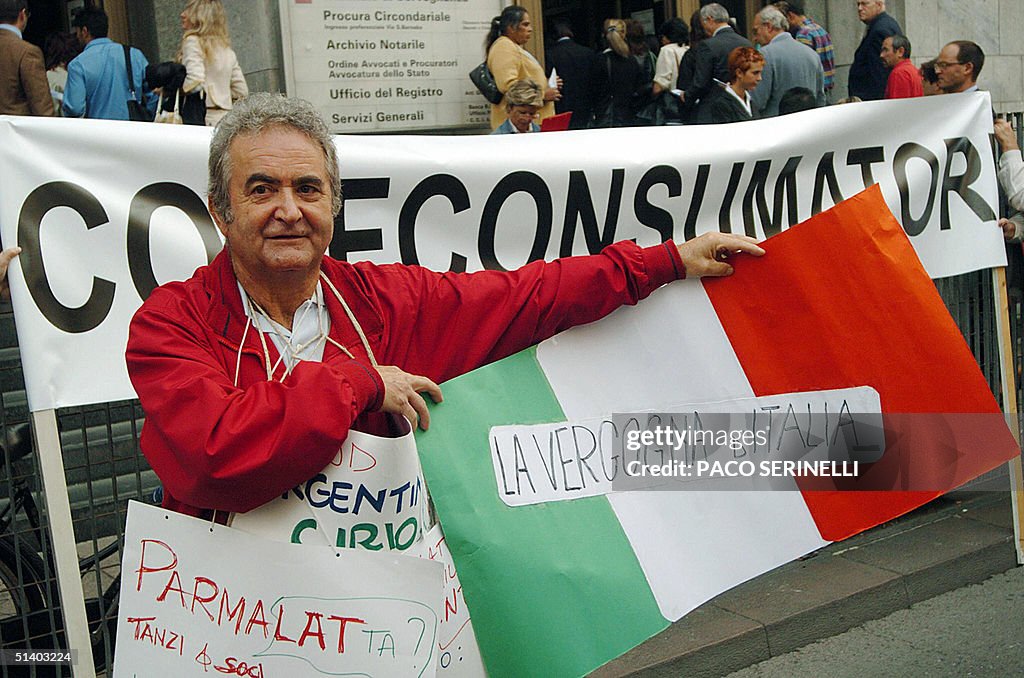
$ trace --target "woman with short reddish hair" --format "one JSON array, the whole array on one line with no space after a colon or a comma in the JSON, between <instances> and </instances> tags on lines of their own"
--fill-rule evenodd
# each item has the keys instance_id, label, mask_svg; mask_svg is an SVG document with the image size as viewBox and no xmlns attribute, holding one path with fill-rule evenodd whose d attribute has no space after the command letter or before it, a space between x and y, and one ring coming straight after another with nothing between
<instances>
[{"instance_id":1,"label":"woman with short reddish hair","mask_svg":"<svg viewBox=\"0 0 1024 678\"><path fill-rule=\"evenodd\" d=\"M713 124L745 121L753 118L750 93L760 83L764 66L764 56L751 47L739 47L730 52L727 64L731 82L725 87L725 95L716 97L709 108Z\"/></svg>"}]
</instances>

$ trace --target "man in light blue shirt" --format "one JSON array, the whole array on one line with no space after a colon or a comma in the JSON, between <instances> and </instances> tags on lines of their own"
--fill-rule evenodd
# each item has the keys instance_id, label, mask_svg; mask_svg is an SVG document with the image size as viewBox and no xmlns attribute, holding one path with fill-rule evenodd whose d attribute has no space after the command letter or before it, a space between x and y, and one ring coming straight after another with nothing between
<instances>
[{"instance_id":1,"label":"man in light blue shirt","mask_svg":"<svg viewBox=\"0 0 1024 678\"><path fill-rule=\"evenodd\" d=\"M88 9L82 11L75 17L73 24L80 43L84 46L84 51L67 65L68 75L64 93L63 110L66 117L82 117L98 119L129 120L127 100L134 97L129 87L123 46L107 38L109 24L107 15L101 10ZM146 89L144 82L147 60L140 50L130 47L132 73L135 88L134 98L143 102L151 115L155 115L157 97Z\"/></svg>"}]
</instances>

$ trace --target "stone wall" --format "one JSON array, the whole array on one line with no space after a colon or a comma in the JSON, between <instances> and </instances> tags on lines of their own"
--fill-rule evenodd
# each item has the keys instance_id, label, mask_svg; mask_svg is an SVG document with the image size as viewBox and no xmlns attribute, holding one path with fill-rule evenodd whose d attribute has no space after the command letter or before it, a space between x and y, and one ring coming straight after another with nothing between
<instances>
[{"instance_id":1,"label":"stone wall","mask_svg":"<svg viewBox=\"0 0 1024 678\"><path fill-rule=\"evenodd\" d=\"M1024 0L888 0L887 10L902 26L912 45L914 62L918 64L936 57L942 46L953 40L966 39L978 43L986 54L986 62L979 78L980 87L991 92L994 108L1000 112L1024 110L1024 41L1021 37L1021 29L1024 24ZM836 51L838 96L845 96L849 69L854 52L864 33L864 25L857 19L856 0L806 0L806 8L809 15L827 28L832 36Z\"/></svg>"}]
</instances>

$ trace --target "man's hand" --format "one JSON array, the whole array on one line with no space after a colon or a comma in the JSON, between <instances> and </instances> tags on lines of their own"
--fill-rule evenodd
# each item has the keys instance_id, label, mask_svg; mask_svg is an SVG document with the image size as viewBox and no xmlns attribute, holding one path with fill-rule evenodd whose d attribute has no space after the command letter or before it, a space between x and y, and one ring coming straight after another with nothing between
<instances>
[{"instance_id":1,"label":"man's hand","mask_svg":"<svg viewBox=\"0 0 1024 678\"><path fill-rule=\"evenodd\" d=\"M686 268L686 278L715 277L727 276L733 274L733 268L728 262L729 258L738 253L746 253L756 256L761 256L765 253L754 238L716 232L710 232L678 245L679 254Z\"/></svg>"},{"instance_id":2,"label":"man's hand","mask_svg":"<svg viewBox=\"0 0 1024 678\"><path fill-rule=\"evenodd\" d=\"M1003 118L997 118L994 122L994 133L1002 152L1006 152L1010 150L1019 150L1016 133L1011 124Z\"/></svg>"},{"instance_id":3,"label":"man's hand","mask_svg":"<svg viewBox=\"0 0 1024 678\"><path fill-rule=\"evenodd\" d=\"M7 272L10 262L22 251L20 247L15 246L6 249L0 252L0 298L5 299L10 299L10 293L9 282L7 278Z\"/></svg>"},{"instance_id":4,"label":"man's hand","mask_svg":"<svg viewBox=\"0 0 1024 678\"><path fill-rule=\"evenodd\" d=\"M381 377L385 387L385 395L380 411L403 415L408 419L414 428L418 425L425 431L429 426L429 414L425 401L419 392L427 392L436 404L444 399L439 386L426 377L410 374L394 366L378 366L377 370Z\"/></svg>"},{"instance_id":5,"label":"man's hand","mask_svg":"<svg viewBox=\"0 0 1024 678\"><path fill-rule=\"evenodd\" d=\"M1019 232L1024 231L1024 214L1016 213L1009 218L999 218L998 225L1001 229L1003 234L1004 240L1008 242L1015 242L1019 240Z\"/></svg>"}]
</instances>

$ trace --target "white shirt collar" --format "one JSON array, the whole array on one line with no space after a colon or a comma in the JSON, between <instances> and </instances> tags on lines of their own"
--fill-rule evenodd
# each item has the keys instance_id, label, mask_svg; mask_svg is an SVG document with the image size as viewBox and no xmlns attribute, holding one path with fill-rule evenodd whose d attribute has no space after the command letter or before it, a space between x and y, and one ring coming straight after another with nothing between
<instances>
[{"instance_id":1,"label":"white shirt collar","mask_svg":"<svg viewBox=\"0 0 1024 678\"><path fill-rule=\"evenodd\" d=\"M743 98L740 97L731 86L726 86L726 91L730 94L744 106L747 112L752 115L750 94L746 91Z\"/></svg>"},{"instance_id":2,"label":"white shirt collar","mask_svg":"<svg viewBox=\"0 0 1024 678\"><path fill-rule=\"evenodd\" d=\"M17 26L10 24L4 23L0 23L0 29L4 29L12 32L17 35L19 39L23 39L23 35L21 31Z\"/></svg>"},{"instance_id":3,"label":"white shirt collar","mask_svg":"<svg viewBox=\"0 0 1024 678\"><path fill-rule=\"evenodd\" d=\"M330 331L330 316L323 298L322 286L319 280L312 296L298 307L293 316L292 330L288 329L257 311L254 315L250 314L249 298L243 287L238 283L243 309L257 330L268 334L290 370L299 361L322 362L326 339L320 339L321 334L325 337Z\"/></svg>"}]
</instances>

